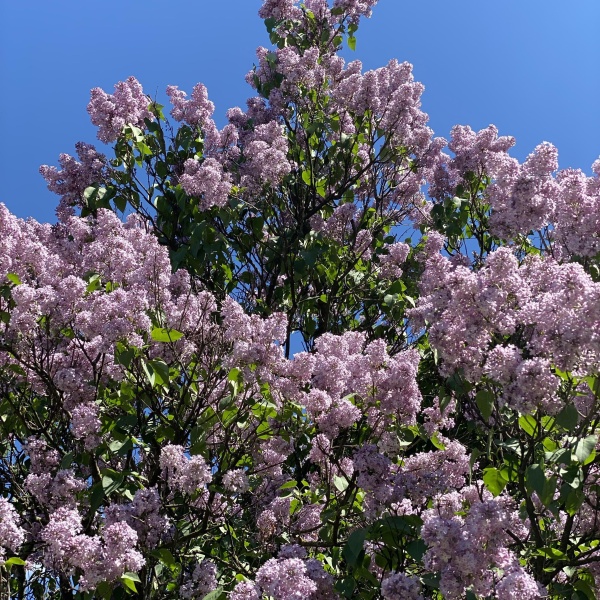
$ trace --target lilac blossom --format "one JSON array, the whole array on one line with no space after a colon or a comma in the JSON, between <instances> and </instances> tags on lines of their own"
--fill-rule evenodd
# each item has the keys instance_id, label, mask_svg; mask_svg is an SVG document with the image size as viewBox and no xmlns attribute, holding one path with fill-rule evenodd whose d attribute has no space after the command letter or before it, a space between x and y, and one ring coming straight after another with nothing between
<instances>
[{"instance_id":1,"label":"lilac blossom","mask_svg":"<svg viewBox=\"0 0 600 600\"><path fill-rule=\"evenodd\" d=\"M291 558L287 559L269 559L265 564L261 566L256 575L256 584L262 588L263 592L271 596L276 600L292 600L296 598L299 600L303 600L309 597L317 588L315 582L307 576L305 562L297 558Z\"/></svg>"},{"instance_id":2,"label":"lilac blossom","mask_svg":"<svg viewBox=\"0 0 600 600\"><path fill-rule=\"evenodd\" d=\"M204 458L198 455L189 458L185 456L183 447L170 444L162 448L160 459L160 464L171 487L184 493L191 494L200 489L212 480L212 476L211 471Z\"/></svg>"},{"instance_id":3,"label":"lilac blossom","mask_svg":"<svg viewBox=\"0 0 600 600\"><path fill-rule=\"evenodd\" d=\"M208 92L204 85L199 83L194 86L190 100L186 100L187 94L181 90L176 86L167 86L166 92L170 99L173 106L171 114L176 121L182 121L192 126L201 126L208 122L214 111L214 104L208 100Z\"/></svg>"},{"instance_id":4,"label":"lilac blossom","mask_svg":"<svg viewBox=\"0 0 600 600\"><path fill-rule=\"evenodd\" d=\"M7 548L13 552L18 552L25 539L25 530L19 524L19 518L17 512L12 504L5 498L0 498L0 546L3 546L0 550L0 559L3 559L4 548Z\"/></svg>"},{"instance_id":5,"label":"lilac blossom","mask_svg":"<svg viewBox=\"0 0 600 600\"><path fill-rule=\"evenodd\" d=\"M224 171L222 166L216 159L208 157L201 162L194 159L187 159L184 166L184 172L180 178L182 188L190 195L199 198L199 210L207 210L213 206L221 207L226 204L232 185L231 179L228 173Z\"/></svg>"},{"instance_id":6,"label":"lilac blossom","mask_svg":"<svg viewBox=\"0 0 600 600\"><path fill-rule=\"evenodd\" d=\"M208 594L217 588L217 569L215 563L209 560L203 560L197 564L189 577L187 577L180 590L180 597L189 600L204 598Z\"/></svg>"},{"instance_id":7,"label":"lilac blossom","mask_svg":"<svg viewBox=\"0 0 600 600\"><path fill-rule=\"evenodd\" d=\"M413 576L408 576L403 573L392 573L382 581L381 588L382 597L386 600L423 600L423 597L420 593L420 584L417 578Z\"/></svg>"},{"instance_id":8,"label":"lilac blossom","mask_svg":"<svg viewBox=\"0 0 600 600\"><path fill-rule=\"evenodd\" d=\"M95 183L99 183L104 180L107 160L105 156L97 151L94 146L79 141L76 145L76 150L79 161L67 154L59 154L59 160L60 170L53 166L43 165L38 169L48 185L48 189L61 197L59 204L56 210L57 215L62 222L75 213L75 207L81 207L85 189Z\"/></svg>"},{"instance_id":9,"label":"lilac blossom","mask_svg":"<svg viewBox=\"0 0 600 600\"><path fill-rule=\"evenodd\" d=\"M226 472L223 477L223 485L226 489L236 493L243 493L249 490L250 487L249 483L248 476L243 469L234 469Z\"/></svg>"},{"instance_id":10,"label":"lilac blossom","mask_svg":"<svg viewBox=\"0 0 600 600\"><path fill-rule=\"evenodd\" d=\"M83 439L85 444L86 449L90 449L96 446L100 443L100 438L98 434L100 430L101 424L99 417L99 410L97 405L93 403L86 403L75 407L72 412L71 421L73 436L77 439Z\"/></svg>"},{"instance_id":11,"label":"lilac blossom","mask_svg":"<svg viewBox=\"0 0 600 600\"><path fill-rule=\"evenodd\" d=\"M133 77L129 77L126 81L115 84L115 94L106 94L101 88L92 88L91 93L91 99L87 109L91 119L92 124L98 126L98 139L106 143L114 142L121 133L124 126L130 124L141 128L145 128L144 119L154 119L148 108L150 99L144 94L141 84Z\"/></svg>"}]
</instances>

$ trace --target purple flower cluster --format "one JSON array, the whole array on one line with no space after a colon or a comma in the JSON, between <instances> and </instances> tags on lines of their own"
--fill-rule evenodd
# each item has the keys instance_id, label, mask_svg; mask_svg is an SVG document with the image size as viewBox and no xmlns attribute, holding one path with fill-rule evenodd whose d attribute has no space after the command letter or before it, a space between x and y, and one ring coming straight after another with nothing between
<instances>
[{"instance_id":1,"label":"purple flower cluster","mask_svg":"<svg viewBox=\"0 0 600 600\"><path fill-rule=\"evenodd\" d=\"M214 104L208 100L208 92L204 85L199 83L194 86L190 100L186 100L187 94L176 86L167 86L166 92L170 99L173 106L171 114L176 121L182 121L192 126L201 127L210 120L214 110Z\"/></svg>"},{"instance_id":2,"label":"purple flower cluster","mask_svg":"<svg viewBox=\"0 0 600 600\"><path fill-rule=\"evenodd\" d=\"M199 199L199 208L203 211L208 209L213 206L223 207L227 202L232 185L231 177L224 170L220 162L218 162L215 158L204 158L203 162L193 159L187 159L184 165L184 172L179 179L182 187L186 193Z\"/></svg>"},{"instance_id":3,"label":"purple flower cluster","mask_svg":"<svg viewBox=\"0 0 600 600\"><path fill-rule=\"evenodd\" d=\"M83 439L87 450L97 446L100 442L100 438L98 434L100 430L101 424L99 417L99 410L97 405L93 403L84 403L73 408L71 421L73 436L77 439Z\"/></svg>"},{"instance_id":4,"label":"purple flower cluster","mask_svg":"<svg viewBox=\"0 0 600 600\"><path fill-rule=\"evenodd\" d=\"M77 142L76 149L79 161L67 154L60 154L59 159L60 170L53 166L43 165L38 169L48 185L48 189L61 197L60 201L56 210L57 215L61 221L65 221L68 217L74 214L74 207L81 206L84 190L94 183L100 183L104 180L106 165L106 157L97 151L94 146L81 142Z\"/></svg>"},{"instance_id":5,"label":"purple flower cluster","mask_svg":"<svg viewBox=\"0 0 600 600\"><path fill-rule=\"evenodd\" d=\"M192 494L201 489L212 480L212 476L211 471L205 460L200 456L196 455L189 458L185 455L183 447L169 444L163 447L161 451L160 461L160 465L164 472L168 482L171 488L188 494Z\"/></svg>"},{"instance_id":6,"label":"purple flower cluster","mask_svg":"<svg viewBox=\"0 0 600 600\"><path fill-rule=\"evenodd\" d=\"M14 552L18 552L25 539L25 532L18 523L19 520L17 512L12 504L5 498L0 498L0 564L4 559L5 547Z\"/></svg>"},{"instance_id":7,"label":"purple flower cluster","mask_svg":"<svg viewBox=\"0 0 600 600\"><path fill-rule=\"evenodd\" d=\"M554 414L560 408L556 396L559 380L551 373L550 364L585 374L595 373L600 363L600 340L595 333L600 322L599 300L600 288L579 265L571 263L562 265L549 258L529 258L521 266L508 247L502 247L488 256L484 268L476 272L435 252L429 255L421 282L421 295L416 308L408 312L416 325L429 324L430 341L440 354L442 372L448 375L460 369L470 381L476 381L484 374L503 385L503 402L521 412L529 412L538 406ZM495 337L516 335L520 331L526 347L518 349L513 345L489 346ZM520 352L526 348L530 356L526 359Z\"/></svg>"},{"instance_id":8,"label":"purple flower cluster","mask_svg":"<svg viewBox=\"0 0 600 600\"><path fill-rule=\"evenodd\" d=\"M81 517L76 508L60 507L51 516L49 521L40 534L40 538L45 544L44 564L50 568L68 572L79 569L83 572L83 576L78 580L82 590L93 590L100 581L115 581L126 572L137 572L145 563L141 553L135 549L137 542L137 533L123 521L107 525L102 531L101 536L92 536L82 533Z\"/></svg>"},{"instance_id":9,"label":"purple flower cluster","mask_svg":"<svg viewBox=\"0 0 600 600\"><path fill-rule=\"evenodd\" d=\"M382 581L381 590L382 597L386 600L423 600L423 597L420 593L420 584L417 578L412 576L408 576L403 573L392 573Z\"/></svg>"},{"instance_id":10,"label":"purple flower cluster","mask_svg":"<svg viewBox=\"0 0 600 600\"><path fill-rule=\"evenodd\" d=\"M136 492L132 501L124 504L112 504L105 509L106 526L119 522L125 522L136 531L140 545L149 548L154 548L160 541L168 538L171 527L171 521L161 513L162 507L160 496L156 487L140 489Z\"/></svg>"},{"instance_id":11,"label":"purple flower cluster","mask_svg":"<svg viewBox=\"0 0 600 600\"><path fill-rule=\"evenodd\" d=\"M92 88L91 93L91 99L87 108L92 124L98 126L97 138L107 143L115 141L121 133L124 126L130 124L141 128L145 126L144 119L153 119L153 115L148 111L149 99L144 93L142 87L135 77L131 76L126 81L115 84L115 94L106 94L101 88Z\"/></svg>"},{"instance_id":12,"label":"purple flower cluster","mask_svg":"<svg viewBox=\"0 0 600 600\"><path fill-rule=\"evenodd\" d=\"M268 560L256 573L256 583L267 595L271 596L276 600L307 600L317 589L316 583L307 575L306 563L299 558L291 558L277 559L273 558Z\"/></svg>"},{"instance_id":13,"label":"purple flower cluster","mask_svg":"<svg viewBox=\"0 0 600 600\"><path fill-rule=\"evenodd\" d=\"M217 588L217 569L215 564L209 560L201 560L195 567L191 575L187 577L180 590L180 597L187 600L201 599Z\"/></svg>"},{"instance_id":14,"label":"purple flower cluster","mask_svg":"<svg viewBox=\"0 0 600 600\"><path fill-rule=\"evenodd\" d=\"M527 529L519 517L513 499L503 495L493 498L490 493L471 486L460 492L451 492L433 499L434 507L423 512L423 525L421 534L428 547L424 561L427 569L441 572L440 589L448 600L462 598L468 588L476 594L486 597L498 590L503 590L503 598L515 598L534 599L540 597L540 591L534 580L521 566L518 559L508 547L515 538L527 535ZM526 593L526 595L507 596L510 583L518 581L520 585L512 592Z\"/></svg>"}]
</instances>

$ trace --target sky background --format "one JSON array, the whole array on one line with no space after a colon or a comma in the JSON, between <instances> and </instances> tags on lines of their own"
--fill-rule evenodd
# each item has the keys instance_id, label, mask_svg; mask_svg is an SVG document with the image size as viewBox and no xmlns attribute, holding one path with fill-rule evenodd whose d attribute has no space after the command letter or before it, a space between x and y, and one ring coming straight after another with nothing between
<instances>
[{"instance_id":1,"label":"sky background","mask_svg":"<svg viewBox=\"0 0 600 600\"><path fill-rule=\"evenodd\" d=\"M83 0L0 0L0 199L15 215L55 222L54 210L58 197L48 191L38 171L40 164L57 165L60 152L75 154L74 145L79 139L101 146L86 111L91 87L101 87L111 94L115 83L134 74L149 95L166 100L164 89L170 83L190 92L195 83L204 82L216 107L215 116L218 126L224 125L227 108L244 105L252 91L243 78L255 61L255 47L269 44L267 33L257 14L262 0L104 0L100 3ZM502 135L514 135L518 143L511 153L522 161L542 140L558 146L560 167L579 167L589 174L591 164L600 154L600 4L597 0L521 0L483 1L479 0L429 1L380 0L370 20L363 20L357 33L357 51L344 53L347 60L360 59L366 69L378 68L393 58L413 63L415 78L425 84L423 107L437 136L448 137L453 124L467 124L478 130L494 122Z\"/></svg>"}]
</instances>

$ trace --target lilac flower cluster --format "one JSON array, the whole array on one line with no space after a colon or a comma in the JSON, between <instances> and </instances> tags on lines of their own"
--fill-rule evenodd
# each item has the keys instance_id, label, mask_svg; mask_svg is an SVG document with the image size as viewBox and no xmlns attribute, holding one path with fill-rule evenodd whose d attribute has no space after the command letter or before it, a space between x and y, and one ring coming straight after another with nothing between
<instances>
[{"instance_id":1,"label":"lilac flower cluster","mask_svg":"<svg viewBox=\"0 0 600 600\"><path fill-rule=\"evenodd\" d=\"M180 590L180 597L187 600L201 599L217 588L217 569L215 563L209 560L203 560L195 566L193 571L183 584Z\"/></svg>"},{"instance_id":2,"label":"lilac flower cluster","mask_svg":"<svg viewBox=\"0 0 600 600\"><path fill-rule=\"evenodd\" d=\"M467 589L471 589L474 593L486 597L497 592L499 598L517 598L514 594L518 589L521 598L534 600L541 597L542 591L520 564L517 557L507 548L515 537L525 537L527 529L519 517L513 499L503 495L493 498L490 493L472 486L464 489L462 493L454 492L434 498L434 507L423 512L423 525L421 534L428 546L424 561L427 569L441 572L440 589L448 600L462 598ZM518 586L511 591L510 584L518 582Z\"/></svg>"},{"instance_id":3,"label":"lilac flower cluster","mask_svg":"<svg viewBox=\"0 0 600 600\"><path fill-rule=\"evenodd\" d=\"M136 531L140 545L149 548L153 548L162 540L168 539L172 525L169 518L161 514L162 506L160 496L156 487L139 489L130 503L120 504L112 504L105 509L105 521L107 526L119 522L125 522Z\"/></svg>"},{"instance_id":4,"label":"lilac flower cluster","mask_svg":"<svg viewBox=\"0 0 600 600\"><path fill-rule=\"evenodd\" d=\"M212 480L212 476L211 471L205 460L200 456L196 455L189 458L185 456L183 447L170 444L162 447L160 458L160 465L164 472L170 487L184 493L191 494L201 489Z\"/></svg>"},{"instance_id":5,"label":"lilac flower cluster","mask_svg":"<svg viewBox=\"0 0 600 600\"><path fill-rule=\"evenodd\" d=\"M554 238L567 256L594 257L600 250L600 160L593 164L594 177L587 177L581 170L569 169L561 171L557 174L556 181L559 188L554 221Z\"/></svg>"},{"instance_id":6,"label":"lilac flower cluster","mask_svg":"<svg viewBox=\"0 0 600 600\"><path fill-rule=\"evenodd\" d=\"M256 573L256 583L267 595L271 596L276 600L290 600L294 599L303 600L310 598L317 589L316 583L308 576L305 562L299 558L291 558L277 559L273 558L268 560Z\"/></svg>"},{"instance_id":7,"label":"lilac flower cluster","mask_svg":"<svg viewBox=\"0 0 600 600\"><path fill-rule=\"evenodd\" d=\"M208 209L213 206L223 207L227 202L232 185L231 177L224 170L221 164L214 158L204 158L203 162L193 159L187 159L184 165L184 172L179 179L182 187L186 193L199 199L199 208L203 211Z\"/></svg>"},{"instance_id":8,"label":"lilac flower cluster","mask_svg":"<svg viewBox=\"0 0 600 600\"><path fill-rule=\"evenodd\" d=\"M149 98L144 94L141 84L133 77L129 77L126 81L116 83L114 95L108 94L100 88L92 88L91 93L91 99L87 108L92 124L98 126L97 138L106 143L114 142L121 133L124 125L131 124L144 129L144 119L153 119L152 113L148 110Z\"/></svg>"},{"instance_id":9,"label":"lilac flower cluster","mask_svg":"<svg viewBox=\"0 0 600 600\"><path fill-rule=\"evenodd\" d=\"M102 182L105 176L106 162L106 157L97 151L94 146L81 142L77 142L76 149L79 161L67 154L60 154L59 159L60 170L53 166L43 165L38 169L48 185L48 189L61 197L60 201L56 210L57 215L61 221L65 221L68 217L74 215L74 207L81 206L84 190L92 184Z\"/></svg>"},{"instance_id":10,"label":"lilac flower cluster","mask_svg":"<svg viewBox=\"0 0 600 600\"><path fill-rule=\"evenodd\" d=\"M470 458L464 446L456 441L439 437L446 449L419 453L404 458L402 463L398 464L396 451L394 461L372 444L367 444L353 454L353 465L356 471L358 484L366 493L365 499L367 511L373 518L388 510L401 514L412 513L415 509L427 504L428 499L434 496L463 488L466 484L471 467Z\"/></svg>"},{"instance_id":11,"label":"lilac flower cluster","mask_svg":"<svg viewBox=\"0 0 600 600\"><path fill-rule=\"evenodd\" d=\"M17 512L12 504L5 498L0 498L0 563L4 561L5 547L14 552L18 552L25 539L25 531L18 523L19 520Z\"/></svg>"},{"instance_id":12,"label":"lilac flower cluster","mask_svg":"<svg viewBox=\"0 0 600 600\"><path fill-rule=\"evenodd\" d=\"M494 183L488 187L487 194L493 211L490 223L491 231L501 237L509 239L519 234L526 234L531 230L541 229L552 220L559 192L559 187L551 174L558 169L558 153L555 147L548 143L542 143L530 154L522 165L505 155L494 163L488 164L488 170L494 179Z\"/></svg>"},{"instance_id":13,"label":"lilac flower cluster","mask_svg":"<svg viewBox=\"0 0 600 600\"><path fill-rule=\"evenodd\" d=\"M600 347L594 324L600 323L599 303L600 288L580 266L572 263L561 265L550 258L529 258L520 266L509 248L503 247L489 255L484 268L476 272L433 252L426 261L426 269L421 280L421 296L415 309L409 311L416 325L429 324L430 342L440 353L442 373L449 374L460 369L470 381L478 380L484 373L503 385L503 402L521 412L529 412L537 405L554 414L559 408L556 396L559 380L550 372L550 364L587 375L595 372L600 364ZM532 357L525 359L513 345L490 348L493 336L511 336L520 331L526 332L525 345Z\"/></svg>"},{"instance_id":14,"label":"lilac flower cluster","mask_svg":"<svg viewBox=\"0 0 600 600\"><path fill-rule=\"evenodd\" d=\"M135 572L142 568L145 562L140 552L135 549L137 538L136 532L124 522L119 522L108 525L102 530L101 536L92 536L82 533L81 517L76 508L60 507L51 516L49 521L40 534L40 540L45 543L44 563L48 568L69 572L80 568L84 575L78 580L82 590L93 590L100 581L115 581L128 571Z\"/></svg>"},{"instance_id":15,"label":"lilac flower cluster","mask_svg":"<svg viewBox=\"0 0 600 600\"><path fill-rule=\"evenodd\" d=\"M210 338L213 330L211 315L216 305L211 295L203 293L189 297L190 283L188 274L172 274L167 251L132 218L124 225L111 211L99 210L95 219L85 220L71 216L57 228L18 220L0 205L1 250L0 267L3 277L13 272L22 282L13 288L9 322L2 330L3 341L12 344L27 365L27 378L35 384L40 393L60 393L67 411L71 411L73 435L91 446L97 441L99 423L94 415L95 385L100 381L122 379L122 369L114 360L114 346L118 340L142 346L153 325L148 313L160 307L169 325L190 334L190 340L179 344L182 352L193 343L194 336L201 330ZM40 381L35 365L47 360L52 364L50 376L52 391L48 391L49 380ZM2 352L0 364L14 364L14 356ZM35 349L38 339L47 339L41 353ZM164 344L156 344L155 353L168 352ZM32 472L41 473L47 469L41 465ZM73 331L71 336L59 335L60 331ZM40 319L45 319L46 327L40 327ZM100 371L95 367L99 362L104 366Z\"/></svg>"},{"instance_id":16,"label":"lilac flower cluster","mask_svg":"<svg viewBox=\"0 0 600 600\"><path fill-rule=\"evenodd\" d=\"M73 408L71 420L73 436L77 439L83 439L86 449L90 449L100 444L100 438L98 434L101 426L101 422L99 418L99 410L97 405L93 403L85 403Z\"/></svg>"},{"instance_id":17,"label":"lilac flower cluster","mask_svg":"<svg viewBox=\"0 0 600 600\"><path fill-rule=\"evenodd\" d=\"M208 100L208 92L204 85L199 83L194 86L190 100L186 100L187 94L176 86L167 86L166 92L170 99L173 106L171 114L176 121L182 121L192 126L200 127L209 121L214 111L214 104Z\"/></svg>"},{"instance_id":18,"label":"lilac flower cluster","mask_svg":"<svg viewBox=\"0 0 600 600\"><path fill-rule=\"evenodd\" d=\"M387 254L379 256L380 272L380 277L388 279L399 279L402 275L402 268L400 267L406 260L410 251L410 247L407 244L400 242L386 245Z\"/></svg>"},{"instance_id":19,"label":"lilac flower cluster","mask_svg":"<svg viewBox=\"0 0 600 600\"><path fill-rule=\"evenodd\" d=\"M429 193L432 198L453 197L459 184L470 190L467 174L471 173L480 181L491 180L484 194L484 200L491 206L490 231L496 235L507 240L550 226L554 229L550 235L556 243L555 256L594 256L600 247L598 240L600 236L599 206L600 200L600 161L596 161L592 167L594 175L588 178L581 170L569 169L558 171L558 151L552 144L543 141L521 164L507 152L515 143L512 137L498 137L497 128L492 125L476 133L467 126L454 126L448 147L454 154L453 158L441 153L432 157Z\"/></svg>"},{"instance_id":20,"label":"lilac flower cluster","mask_svg":"<svg viewBox=\"0 0 600 600\"><path fill-rule=\"evenodd\" d=\"M408 576L403 573L392 573L382 581L381 588L382 597L386 600L423 600L423 597L420 593L420 583L416 577Z\"/></svg>"}]
</instances>

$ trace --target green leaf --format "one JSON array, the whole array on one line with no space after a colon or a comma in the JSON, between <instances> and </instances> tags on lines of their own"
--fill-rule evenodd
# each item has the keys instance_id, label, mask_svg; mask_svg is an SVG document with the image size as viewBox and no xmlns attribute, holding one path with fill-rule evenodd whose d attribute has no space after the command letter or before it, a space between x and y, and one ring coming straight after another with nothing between
<instances>
[{"instance_id":1,"label":"green leaf","mask_svg":"<svg viewBox=\"0 0 600 600\"><path fill-rule=\"evenodd\" d=\"M578 511L582 505L585 499L585 495L583 491L579 489L571 489L567 496L565 500L565 510L570 516L574 516Z\"/></svg>"},{"instance_id":2,"label":"green leaf","mask_svg":"<svg viewBox=\"0 0 600 600\"><path fill-rule=\"evenodd\" d=\"M159 559L161 563L167 567L171 572L175 573L180 571L180 566L175 559L172 553L166 548L161 548L151 552L152 555Z\"/></svg>"},{"instance_id":3,"label":"green leaf","mask_svg":"<svg viewBox=\"0 0 600 600\"><path fill-rule=\"evenodd\" d=\"M241 378L241 370L235 367L229 371L228 376L228 380L232 390L232 394L234 397L238 394L240 386Z\"/></svg>"},{"instance_id":4,"label":"green leaf","mask_svg":"<svg viewBox=\"0 0 600 600\"><path fill-rule=\"evenodd\" d=\"M356 49L356 38L354 35L350 35L348 38L348 47L353 51L357 50Z\"/></svg>"},{"instance_id":5,"label":"green leaf","mask_svg":"<svg viewBox=\"0 0 600 600\"><path fill-rule=\"evenodd\" d=\"M6 276L8 280L14 284L15 285L20 285L21 281L17 274L13 273L8 273Z\"/></svg>"},{"instance_id":6,"label":"green leaf","mask_svg":"<svg viewBox=\"0 0 600 600\"><path fill-rule=\"evenodd\" d=\"M135 581L140 582L139 578L135 574L131 573L126 573L121 576L120 580L122 584L132 592L137 593L137 589L135 583ZM132 579L131 575L135 575L136 579Z\"/></svg>"},{"instance_id":7,"label":"green leaf","mask_svg":"<svg viewBox=\"0 0 600 600\"><path fill-rule=\"evenodd\" d=\"M10 558L4 562L4 566L9 567L15 565L19 566L23 566L27 563L24 560L18 557L12 557Z\"/></svg>"},{"instance_id":8,"label":"green leaf","mask_svg":"<svg viewBox=\"0 0 600 600\"><path fill-rule=\"evenodd\" d=\"M323 198L327 197L326 196L327 182L326 180L321 180L317 182L316 187L316 191L319 196Z\"/></svg>"},{"instance_id":9,"label":"green leaf","mask_svg":"<svg viewBox=\"0 0 600 600\"><path fill-rule=\"evenodd\" d=\"M135 351L132 349L127 347L120 343L118 343L115 349L115 360L117 363L129 368L133 359L135 355Z\"/></svg>"},{"instance_id":10,"label":"green leaf","mask_svg":"<svg viewBox=\"0 0 600 600\"><path fill-rule=\"evenodd\" d=\"M349 483L347 478L342 476L338 476L336 475L333 480L335 486L340 492L344 492L348 487Z\"/></svg>"},{"instance_id":11,"label":"green leaf","mask_svg":"<svg viewBox=\"0 0 600 600\"><path fill-rule=\"evenodd\" d=\"M114 491L120 487L123 482L124 478L124 474L111 469L103 469L101 473L102 473L102 487L105 495L108 496Z\"/></svg>"},{"instance_id":12,"label":"green leaf","mask_svg":"<svg viewBox=\"0 0 600 600\"><path fill-rule=\"evenodd\" d=\"M586 600L597 600L597 596L595 591L590 584L582 579L578 579L573 585L573 588L577 590Z\"/></svg>"},{"instance_id":13,"label":"green leaf","mask_svg":"<svg viewBox=\"0 0 600 600\"><path fill-rule=\"evenodd\" d=\"M306 170L302 171L302 178L303 182L307 185L311 185L312 181L312 177L311 172L310 170Z\"/></svg>"},{"instance_id":14,"label":"green leaf","mask_svg":"<svg viewBox=\"0 0 600 600\"><path fill-rule=\"evenodd\" d=\"M142 359L141 364L142 368L149 382L151 387L154 387L156 379L155 373L151 366L143 360Z\"/></svg>"},{"instance_id":15,"label":"green leaf","mask_svg":"<svg viewBox=\"0 0 600 600\"><path fill-rule=\"evenodd\" d=\"M566 558L566 555L561 551L555 548L551 547L545 547L537 550L537 554L544 557L552 559L560 560Z\"/></svg>"},{"instance_id":16,"label":"green leaf","mask_svg":"<svg viewBox=\"0 0 600 600\"><path fill-rule=\"evenodd\" d=\"M95 513L97 509L101 506L104 499L104 492L103 487L101 482L99 482L90 487L90 512Z\"/></svg>"},{"instance_id":17,"label":"green leaf","mask_svg":"<svg viewBox=\"0 0 600 600\"><path fill-rule=\"evenodd\" d=\"M156 327L151 332L151 336L154 341L159 342L173 342L178 340L183 337L183 333L173 329L162 328Z\"/></svg>"},{"instance_id":18,"label":"green leaf","mask_svg":"<svg viewBox=\"0 0 600 600\"><path fill-rule=\"evenodd\" d=\"M595 457L595 449L597 442L597 436L592 435L578 441L574 449L574 453L576 458L580 463L587 464L592 461L589 460L588 459L592 456L591 460Z\"/></svg>"},{"instance_id":19,"label":"green leaf","mask_svg":"<svg viewBox=\"0 0 600 600\"><path fill-rule=\"evenodd\" d=\"M224 589L220 587L203 596L203 600L217 600L221 597L223 590Z\"/></svg>"},{"instance_id":20,"label":"green leaf","mask_svg":"<svg viewBox=\"0 0 600 600\"><path fill-rule=\"evenodd\" d=\"M438 432L436 432L431 436L430 440L431 442L438 450L442 450L442 451L446 449L446 446L440 441Z\"/></svg>"},{"instance_id":21,"label":"green leaf","mask_svg":"<svg viewBox=\"0 0 600 600\"><path fill-rule=\"evenodd\" d=\"M353 596L356 585L355 579L349 577L345 577L347 578L340 579L336 582L335 587L336 591L340 592L345 598L351 598L355 596Z\"/></svg>"},{"instance_id":22,"label":"green leaf","mask_svg":"<svg viewBox=\"0 0 600 600\"><path fill-rule=\"evenodd\" d=\"M526 473L526 486L529 493L531 493L534 491L540 496L543 492L546 480L544 472L541 466L537 464L529 466Z\"/></svg>"},{"instance_id":23,"label":"green leaf","mask_svg":"<svg viewBox=\"0 0 600 600\"><path fill-rule=\"evenodd\" d=\"M504 489L508 481L504 476L501 471L495 468L492 467L484 469L483 474L483 480L486 487L494 496L498 496Z\"/></svg>"},{"instance_id":24,"label":"green leaf","mask_svg":"<svg viewBox=\"0 0 600 600\"><path fill-rule=\"evenodd\" d=\"M361 558L364 554L364 544L366 537L366 529L358 529L351 533L344 547L342 554L347 563L351 566L356 566Z\"/></svg>"},{"instance_id":25,"label":"green leaf","mask_svg":"<svg viewBox=\"0 0 600 600\"><path fill-rule=\"evenodd\" d=\"M531 415L524 415L519 418L518 423L522 430L530 436L533 437L539 432L538 424L535 418Z\"/></svg>"},{"instance_id":26,"label":"green leaf","mask_svg":"<svg viewBox=\"0 0 600 600\"><path fill-rule=\"evenodd\" d=\"M86 288L86 293L91 293L95 291L101 287L101 282L100 275L98 274L94 274L88 279L88 284Z\"/></svg>"},{"instance_id":27,"label":"green leaf","mask_svg":"<svg viewBox=\"0 0 600 600\"><path fill-rule=\"evenodd\" d=\"M420 562L427 550L427 546L425 542L421 539L415 540L406 545L406 549L407 553L417 562Z\"/></svg>"},{"instance_id":28,"label":"green leaf","mask_svg":"<svg viewBox=\"0 0 600 600\"><path fill-rule=\"evenodd\" d=\"M487 422L492 414L494 405L494 394L488 390L480 390L476 395L475 400L478 407L483 417Z\"/></svg>"},{"instance_id":29,"label":"green leaf","mask_svg":"<svg viewBox=\"0 0 600 600\"><path fill-rule=\"evenodd\" d=\"M285 483L278 488L278 490L285 490L289 489L296 488L297 484L298 483L294 480L292 480Z\"/></svg>"},{"instance_id":30,"label":"green leaf","mask_svg":"<svg viewBox=\"0 0 600 600\"><path fill-rule=\"evenodd\" d=\"M564 429L570 432L574 430L577 424L579 415L577 409L573 404L569 404L562 409L555 417L555 423Z\"/></svg>"},{"instance_id":31,"label":"green leaf","mask_svg":"<svg viewBox=\"0 0 600 600\"><path fill-rule=\"evenodd\" d=\"M70 452L66 454L65 454L61 461L60 468L63 469L68 469L72 466L73 460L73 454L74 453Z\"/></svg>"},{"instance_id":32,"label":"green leaf","mask_svg":"<svg viewBox=\"0 0 600 600\"><path fill-rule=\"evenodd\" d=\"M152 369L157 377L159 385L168 385L170 381L170 376L169 367L163 360L158 359L154 360L148 361L148 364Z\"/></svg>"}]
</instances>

